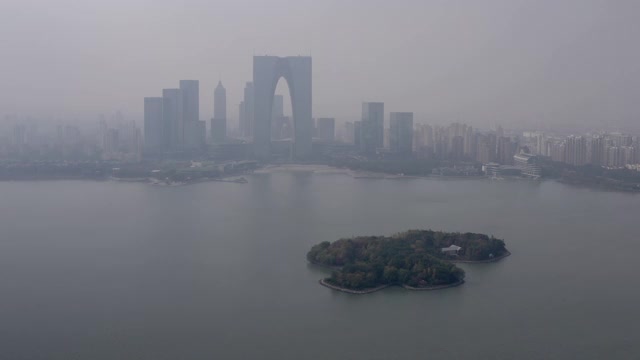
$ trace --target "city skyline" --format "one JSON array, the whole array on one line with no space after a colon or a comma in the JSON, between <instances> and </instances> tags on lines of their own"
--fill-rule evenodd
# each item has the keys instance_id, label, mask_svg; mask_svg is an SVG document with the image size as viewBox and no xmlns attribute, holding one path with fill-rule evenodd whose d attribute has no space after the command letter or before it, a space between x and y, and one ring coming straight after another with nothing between
<instances>
[{"instance_id":1,"label":"city skyline","mask_svg":"<svg viewBox=\"0 0 640 360\"><path fill-rule=\"evenodd\" d=\"M140 23L131 34L121 34L111 22L114 12L103 5L68 4L64 11L41 12L21 2L5 2L5 27L29 28L36 22L48 33L33 31L21 38L6 30L0 38L8 47L6 65L14 70L4 75L8 90L0 95L0 116L7 114L45 118L62 118L92 121L99 114L120 110L140 122L144 111L138 99L148 95L153 89L170 87L175 79L200 79L203 99L211 99L218 79L226 83L230 121L238 118L237 104L241 101L244 84L251 79L251 54L310 55L314 56L314 117L334 117L338 123L358 120L360 101L384 101L390 111L413 111L415 123L448 123L461 120L476 127L508 126L561 129L575 127L622 129L634 127L640 114L634 102L640 86L637 79L638 50L632 45L639 32L631 15L638 9L635 4L618 2L604 6L597 1L539 2L501 2L467 3L464 7L443 3L370 3L371 24L391 18L403 18L403 24L384 33L373 25L356 20L359 9L355 4L324 2L303 6L291 1L228 3L219 3L223 11L203 3L195 3L175 20L180 23L211 16L202 34L189 26L164 39L158 23L175 15L175 8L167 3L154 9L156 20L143 16L149 9L144 3L127 3L129 11L120 24ZM207 122L213 110L212 103L203 101L199 109ZM101 45L98 52L91 54L77 46L92 42ZM314 32L330 13L332 18L322 32ZM344 31L355 24L361 25L359 31ZM282 21L281 11L296 21ZM38 46L25 48L28 40ZM45 56L55 48L55 57ZM145 52L136 47L146 43Z\"/></svg>"}]
</instances>

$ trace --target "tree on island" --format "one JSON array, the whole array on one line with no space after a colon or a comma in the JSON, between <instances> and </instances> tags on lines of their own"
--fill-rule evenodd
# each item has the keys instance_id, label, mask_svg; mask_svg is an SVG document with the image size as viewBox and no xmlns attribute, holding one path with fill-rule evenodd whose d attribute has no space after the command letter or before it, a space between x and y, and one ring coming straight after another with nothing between
<instances>
[{"instance_id":1,"label":"tree on island","mask_svg":"<svg viewBox=\"0 0 640 360\"><path fill-rule=\"evenodd\" d=\"M464 271L447 260L482 261L507 254L503 241L483 234L465 233L449 233L426 230L412 230L389 237L365 236L338 240L332 243L326 241L316 245L308 252L307 258L310 262L335 268L330 277L324 280L329 284L347 289L358 290L373 288L384 285L401 285L419 288L424 288L458 283L464 280ZM442 249L453 244L463 247L455 258L443 253Z\"/></svg>"}]
</instances>

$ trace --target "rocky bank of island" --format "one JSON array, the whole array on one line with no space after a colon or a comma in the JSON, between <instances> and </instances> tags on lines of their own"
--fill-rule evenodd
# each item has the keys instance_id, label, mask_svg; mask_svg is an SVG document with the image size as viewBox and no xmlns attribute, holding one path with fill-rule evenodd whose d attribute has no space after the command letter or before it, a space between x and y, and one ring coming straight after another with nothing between
<instances>
[{"instance_id":1,"label":"rocky bank of island","mask_svg":"<svg viewBox=\"0 0 640 360\"><path fill-rule=\"evenodd\" d=\"M356 294L370 293L391 286L401 286L410 290L433 290L457 286L464 283L465 272L453 262L487 262L496 261L511 254L505 247L504 241L487 235L474 233L452 233L428 230L411 230L388 237L380 236L363 236L338 240L331 243L326 241L312 247L306 256L310 263L332 268L333 272L330 277L320 280L322 285L335 290Z\"/></svg>"}]
</instances>

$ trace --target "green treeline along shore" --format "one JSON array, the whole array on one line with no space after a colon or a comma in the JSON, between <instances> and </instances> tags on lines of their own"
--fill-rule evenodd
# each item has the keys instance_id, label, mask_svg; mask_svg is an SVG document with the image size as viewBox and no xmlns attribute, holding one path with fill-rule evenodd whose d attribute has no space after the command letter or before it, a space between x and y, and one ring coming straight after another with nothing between
<instances>
[{"instance_id":1,"label":"green treeline along shore","mask_svg":"<svg viewBox=\"0 0 640 360\"><path fill-rule=\"evenodd\" d=\"M426 230L411 230L388 237L380 236L364 236L338 240L331 243L327 241L314 245L308 253L307 258L310 263L333 268L331 276L320 281L321 284L335 290L359 294L372 292L389 286L396 285L413 290L432 290L463 284L465 273L453 262L491 262L510 255L503 240L482 234L470 233L454 233Z\"/></svg>"}]
</instances>

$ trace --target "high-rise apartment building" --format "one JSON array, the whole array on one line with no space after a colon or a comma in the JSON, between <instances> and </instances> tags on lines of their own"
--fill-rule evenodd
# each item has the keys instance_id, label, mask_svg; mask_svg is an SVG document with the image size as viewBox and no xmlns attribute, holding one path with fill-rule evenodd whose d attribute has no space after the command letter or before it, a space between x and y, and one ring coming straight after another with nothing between
<instances>
[{"instance_id":1,"label":"high-rise apartment building","mask_svg":"<svg viewBox=\"0 0 640 360\"><path fill-rule=\"evenodd\" d=\"M566 139L566 143L564 161L572 165L577 166L581 166L586 164L587 156L587 152L586 139L581 136L571 136Z\"/></svg>"},{"instance_id":2,"label":"high-rise apartment building","mask_svg":"<svg viewBox=\"0 0 640 360\"><path fill-rule=\"evenodd\" d=\"M589 149L589 156L588 163L601 166L605 164L605 142L602 136L595 136L590 140Z\"/></svg>"}]
</instances>

